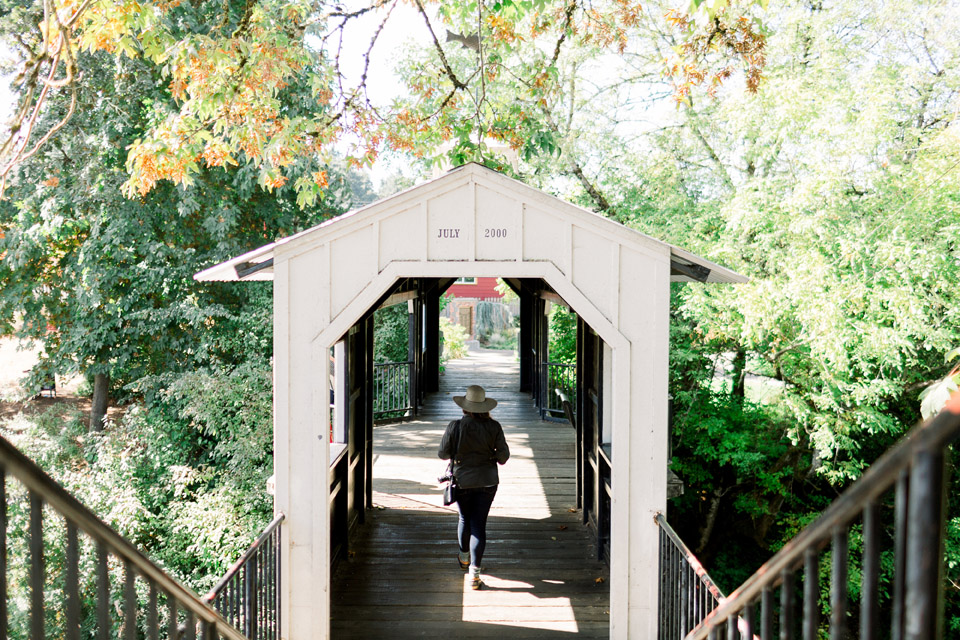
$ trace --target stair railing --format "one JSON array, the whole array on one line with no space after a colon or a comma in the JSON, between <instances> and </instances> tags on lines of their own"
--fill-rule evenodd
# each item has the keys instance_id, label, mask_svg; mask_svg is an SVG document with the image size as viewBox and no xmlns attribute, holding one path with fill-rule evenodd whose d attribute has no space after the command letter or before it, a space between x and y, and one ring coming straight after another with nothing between
<instances>
[{"instance_id":1,"label":"stair railing","mask_svg":"<svg viewBox=\"0 0 960 640\"><path fill-rule=\"evenodd\" d=\"M124 538L118 534L6 440L0 437L0 637L26 637L36 640L52 637L80 640L81 622L95 629L97 640L119 637L130 640L141 637L158 640L164 621L163 638L194 640L199 629L201 639L245 640L240 633L189 589L178 583ZM123 565L123 586L119 598L111 599L110 568ZM47 571L47 564L61 570L55 574ZM143 607L138 592L144 592L146 603ZM63 597L48 601L47 594ZM28 611L16 608L23 601ZM20 553L19 544L26 546L26 553ZM80 579L89 577L92 585ZM9 485L8 478L18 482ZM27 628L18 628L20 621Z\"/></svg>"},{"instance_id":2,"label":"stair railing","mask_svg":"<svg viewBox=\"0 0 960 640\"><path fill-rule=\"evenodd\" d=\"M831 545L829 638L849 638L848 609L849 532L860 521L863 539L859 639L872 639L887 635L879 629L881 532L878 500L890 491L894 492L894 572L891 597L890 637L905 640L928 640L943 637L943 609L945 494L947 448L960 437L960 393L955 393L939 416L912 429L901 441L882 456L815 521L796 536L734 592L688 636L687 640L752 637L758 604L760 636L764 639L792 638L799 625L805 638L817 638L820 621L819 563L821 550ZM802 612L798 606L795 590L796 574L803 568ZM780 608L775 616L774 589L779 587ZM739 630L733 627L738 616L744 621Z\"/></svg>"},{"instance_id":3,"label":"stair railing","mask_svg":"<svg viewBox=\"0 0 960 640\"><path fill-rule=\"evenodd\" d=\"M281 594L279 588L280 566L280 525L286 517L280 512L217 584L202 599L209 603L227 620L250 640L277 640L280 636L280 620Z\"/></svg>"},{"instance_id":4,"label":"stair railing","mask_svg":"<svg viewBox=\"0 0 960 640\"><path fill-rule=\"evenodd\" d=\"M659 527L659 563L660 571L658 640L681 640L719 606L725 597L694 554L682 541L660 512L654 518Z\"/></svg>"}]
</instances>

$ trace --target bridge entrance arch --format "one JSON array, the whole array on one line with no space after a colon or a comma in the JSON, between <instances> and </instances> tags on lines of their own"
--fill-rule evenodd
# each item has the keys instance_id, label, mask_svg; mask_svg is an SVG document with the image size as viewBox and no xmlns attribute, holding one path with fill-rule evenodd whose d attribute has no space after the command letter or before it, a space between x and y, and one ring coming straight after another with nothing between
<instances>
[{"instance_id":1,"label":"bridge entrance arch","mask_svg":"<svg viewBox=\"0 0 960 640\"><path fill-rule=\"evenodd\" d=\"M199 280L274 280L274 405L275 509L287 515L282 528L282 637L292 640L329 638L331 540L336 538L337 515L331 518L331 464L329 350L340 342L357 362L370 360L371 312L390 299L417 299L423 321L417 331L424 346L417 379L429 391L438 354L434 327L426 321L442 282L458 277L499 276L512 283L543 282L547 293L561 299L580 316L580 381L591 388L580 392L583 427L603 431L610 478L595 477L582 486L585 507L598 510L605 480L608 500L610 575L610 638L656 637L658 596L658 531L653 517L667 508L669 295L671 281L742 283L745 278L684 250L659 241L476 164L468 164L431 181L196 274ZM358 402L352 417L355 439L344 460L348 496L341 518L362 518L369 494L369 445L366 432L373 416ZM360 365L346 394L353 404L369 375Z\"/></svg>"}]
</instances>

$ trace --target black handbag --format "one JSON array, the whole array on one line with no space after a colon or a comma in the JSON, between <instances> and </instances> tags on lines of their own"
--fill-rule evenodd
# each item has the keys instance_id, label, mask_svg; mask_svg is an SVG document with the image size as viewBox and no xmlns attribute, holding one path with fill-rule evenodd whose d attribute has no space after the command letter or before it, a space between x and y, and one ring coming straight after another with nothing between
<instances>
[{"instance_id":1,"label":"black handbag","mask_svg":"<svg viewBox=\"0 0 960 640\"><path fill-rule=\"evenodd\" d=\"M444 506L448 506L457 501L457 486L454 479L452 477L447 482L443 490L443 502Z\"/></svg>"},{"instance_id":2,"label":"black handbag","mask_svg":"<svg viewBox=\"0 0 960 640\"><path fill-rule=\"evenodd\" d=\"M445 507L457 501L457 488L456 480L453 473L453 469L454 461L458 455L461 442L460 424L459 420L456 427L457 431L457 448L448 465L445 474L439 479L447 482L443 490L443 503Z\"/></svg>"}]
</instances>

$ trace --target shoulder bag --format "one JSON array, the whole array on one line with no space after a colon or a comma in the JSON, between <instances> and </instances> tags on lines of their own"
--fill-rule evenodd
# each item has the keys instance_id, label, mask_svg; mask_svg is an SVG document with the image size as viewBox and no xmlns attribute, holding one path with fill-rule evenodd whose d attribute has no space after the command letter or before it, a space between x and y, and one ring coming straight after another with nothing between
<instances>
[{"instance_id":1,"label":"shoulder bag","mask_svg":"<svg viewBox=\"0 0 960 640\"><path fill-rule=\"evenodd\" d=\"M461 441L461 422L458 420L456 425L457 447L454 454L451 458L446 471L441 481L446 480L446 484L443 490L443 503L446 507L457 501L457 489L456 480L453 473L454 462L459 453Z\"/></svg>"}]
</instances>

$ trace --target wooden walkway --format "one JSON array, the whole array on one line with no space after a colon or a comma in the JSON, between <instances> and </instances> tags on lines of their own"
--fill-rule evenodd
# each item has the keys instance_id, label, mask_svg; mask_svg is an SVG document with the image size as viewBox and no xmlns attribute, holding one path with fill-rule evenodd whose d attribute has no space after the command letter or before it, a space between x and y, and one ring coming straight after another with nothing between
<instances>
[{"instance_id":1,"label":"wooden walkway","mask_svg":"<svg viewBox=\"0 0 960 640\"><path fill-rule=\"evenodd\" d=\"M573 636L607 639L609 622L608 568L596 559L595 545L575 508L574 431L568 424L541 421L528 393L519 394L519 366L511 352L479 351L462 360L448 363L438 393L430 395L417 421L375 427L374 508L351 546L350 556L340 564L332 582L332 638L559 638ZM500 470L501 482L488 523L488 539L482 575L488 589L474 592L456 562L456 506L443 507L436 478L446 466L436 454L446 423L462 414L450 397L463 394L468 384L480 384L500 402L492 415L502 423L512 456Z\"/></svg>"}]
</instances>

